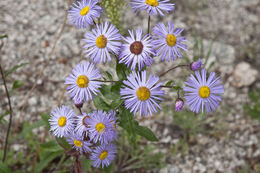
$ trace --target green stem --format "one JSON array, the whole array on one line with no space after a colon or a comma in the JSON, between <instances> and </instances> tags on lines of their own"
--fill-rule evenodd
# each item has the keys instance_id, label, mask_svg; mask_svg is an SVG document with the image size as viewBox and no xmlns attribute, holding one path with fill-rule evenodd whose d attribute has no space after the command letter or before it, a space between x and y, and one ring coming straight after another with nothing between
<instances>
[{"instance_id":1,"label":"green stem","mask_svg":"<svg viewBox=\"0 0 260 173\"><path fill-rule=\"evenodd\" d=\"M178 65L164 72L160 75L158 76L160 77L164 76L166 74L172 70L173 70L180 67L188 67L190 65Z\"/></svg>"},{"instance_id":2,"label":"green stem","mask_svg":"<svg viewBox=\"0 0 260 173\"><path fill-rule=\"evenodd\" d=\"M8 100L9 109L10 113L9 122L6 136L5 141L4 153L2 161L3 161L3 163L5 162L6 158L8 143L8 139L11 128L12 120L12 112L13 112L10 99L9 93L7 87L5 78L4 73L0 64L0 69L4 85L6 93Z\"/></svg>"},{"instance_id":3,"label":"green stem","mask_svg":"<svg viewBox=\"0 0 260 173\"><path fill-rule=\"evenodd\" d=\"M150 19L150 15L149 13L148 20L148 34L150 34L150 23L151 17Z\"/></svg>"}]
</instances>

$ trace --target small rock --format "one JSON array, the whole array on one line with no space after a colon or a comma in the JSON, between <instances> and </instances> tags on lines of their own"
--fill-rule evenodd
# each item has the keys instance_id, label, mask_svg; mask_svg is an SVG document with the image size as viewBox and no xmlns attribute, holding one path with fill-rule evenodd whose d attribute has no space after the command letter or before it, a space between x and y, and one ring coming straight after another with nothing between
<instances>
[{"instance_id":1,"label":"small rock","mask_svg":"<svg viewBox=\"0 0 260 173\"><path fill-rule=\"evenodd\" d=\"M238 88L242 87L249 86L255 82L258 75L258 71L252 68L251 65L246 62L242 62L238 64L237 64L233 72L233 81L231 83L234 87Z\"/></svg>"}]
</instances>

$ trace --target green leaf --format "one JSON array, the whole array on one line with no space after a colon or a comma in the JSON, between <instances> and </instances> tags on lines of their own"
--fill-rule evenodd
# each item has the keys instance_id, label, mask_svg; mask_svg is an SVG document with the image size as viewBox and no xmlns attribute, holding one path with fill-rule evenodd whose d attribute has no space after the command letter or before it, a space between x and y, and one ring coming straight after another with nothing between
<instances>
[{"instance_id":1,"label":"green leaf","mask_svg":"<svg viewBox=\"0 0 260 173\"><path fill-rule=\"evenodd\" d=\"M158 141L158 139L152 131L148 128L144 126L138 126L140 125L136 126L135 125L134 129L138 135L145 137L147 140L152 141Z\"/></svg>"},{"instance_id":2,"label":"green leaf","mask_svg":"<svg viewBox=\"0 0 260 173\"><path fill-rule=\"evenodd\" d=\"M0 162L0 172L3 173L12 173L12 171L6 166L8 165L6 165L2 162Z\"/></svg>"},{"instance_id":3,"label":"green leaf","mask_svg":"<svg viewBox=\"0 0 260 173\"><path fill-rule=\"evenodd\" d=\"M4 76L6 77L17 69L26 65L30 63L21 63L23 64L16 65L6 72Z\"/></svg>"},{"instance_id":4,"label":"green leaf","mask_svg":"<svg viewBox=\"0 0 260 173\"><path fill-rule=\"evenodd\" d=\"M171 80L169 81L164 85L168 86L171 86L174 82L175 81Z\"/></svg>"},{"instance_id":5,"label":"green leaf","mask_svg":"<svg viewBox=\"0 0 260 173\"><path fill-rule=\"evenodd\" d=\"M4 34L6 35L0 35L0 39L7 38L8 38L8 35Z\"/></svg>"},{"instance_id":6,"label":"green leaf","mask_svg":"<svg viewBox=\"0 0 260 173\"><path fill-rule=\"evenodd\" d=\"M127 67L125 64L117 64L116 67L116 71L117 75L120 80L125 78L126 76L127 75L131 72Z\"/></svg>"},{"instance_id":7,"label":"green leaf","mask_svg":"<svg viewBox=\"0 0 260 173\"><path fill-rule=\"evenodd\" d=\"M46 124L45 123L43 120L39 120L41 121L38 121L26 127L24 126L27 124L24 124L22 132L16 137L20 138L23 137L27 134L31 132L32 132L32 130L40 127Z\"/></svg>"},{"instance_id":8,"label":"green leaf","mask_svg":"<svg viewBox=\"0 0 260 173\"><path fill-rule=\"evenodd\" d=\"M65 138L57 138L56 136L56 140L57 142L63 149L68 150L71 148L71 145L67 142Z\"/></svg>"},{"instance_id":9,"label":"green leaf","mask_svg":"<svg viewBox=\"0 0 260 173\"><path fill-rule=\"evenodd\" d=\"M24 85L24 81L22 80L15 80L12 87L12 90L14 90L18 88L19 88Z\"/></svg>"},{"instance_id":10,"label":"green leaf","mask_svg":"<svg viewBox=\"0 0 260 173\"><path fill-rule=\"evenodd\" d=\"M84 158L86 157L81 157L82 165L84 172L90 172L92 164L92 161L88 159Z\"/></svg>"},{"instance_id":11,"label":"green leaf","mask_svg":"<svg viewBox=\"0 0 260 173\"><path fill-rule=\"evenodd\" d=\"M2 122L4 117L10 114L10 112L11 111L7 110L5 112L0 115L0 122Z\"/></svg>"},{"instance_id":12,"label":"green leaf","mask_svg":"<svg viewBox=\"0 0 260 173\"><path fill-rule=\"evenodd\" d=\"M50 119L50 115L45 113L41 113L40 115L43 121L44 121L48 131L49 129L50 131L50 125L48 120Z\"/></svg>"},{"instance_id":13,"label":"green leaf","mask_svg":"<svg viewBox=\"0 0 260 173\"><path fill-rule=\"evenodd\" d=\"M40 162L36 164L34 171L35 173L42 172L43 169L48 166L49 163L56 158L62 154L63 154L64 151L62 149L61 151L53 152L46 152L44 156L40 161Z\"/></svg>"},{"instance_id":14,"label":"green leaf","mask_svg":"<svg viewBox=\"0 0 260 173\"><path fill-rule=\"evenodd\" d=\"M111 74L107 71L105 71L105 73L109 80L113 80L113 78Z\"/></svg>"},{"instance_id":15,"label":"green leaf","mask_svg":"<svg viewBox=\"0 0 260 173\"><path fill-rule=\"evenodd\" d=\"M54 152L63 151L63 147L62 149L61 147L57 142L56 140L53 140L40 144L41 149L45 151L43 152Z\"/></svg>"},{"instance_id":16,"label":"green leaf","mask_svg":"<svg viewBox=\"0 0 260 173\"><path fill-rule=\"evenodd\" d=\"M107 111L111 109L109 105L110 104L108 104L102 99L100 95L99 95L97 96L96 96L94 100L94 104L97 109L99 109Z\"/></svg>"}]
</instances>

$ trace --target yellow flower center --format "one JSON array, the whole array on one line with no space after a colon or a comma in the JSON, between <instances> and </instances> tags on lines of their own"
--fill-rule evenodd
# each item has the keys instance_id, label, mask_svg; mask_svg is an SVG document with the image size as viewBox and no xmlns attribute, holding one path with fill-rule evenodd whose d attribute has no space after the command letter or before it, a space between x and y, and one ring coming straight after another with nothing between
<instances>
[{"instance_id":1,"label":"yellow flower center","mask_svg":"<svg viewBox=\"0 0 260 173\"><path fill-rule=\"evenodd\" d=\"M176 36L172 34L168 34L166 38L167 44L172 47L176 45L176 40L177 40Z\"/></svg>"},{"instance_id":2,"label":"yellow flower center","mask_svg":"<svg viewBox=\"0 0 260 173\"><path fill-rule=\"evenodd\" d=\"M153 6L158 6L159 4L157 0L147 0L144 2L148 5Z\"/></svg>"},{"instance_id":3,"label":"yellow flower center","mask_svg":"<svg viewBox=\"0 0 260 173\"><path fill-rule=\"evenodd\" d=\"M61 127L65 126L66 124L66 117L62 116L61 116L58 121L58 125Z\"/></svg>"},{"instance_id":4,"label":"yellow flower center","mask_svg":"<svg viewBox=\"0 0 260 173\"><path fill-rule=\"evenodd\" d=\"M79 140L74 140L74 145L81 148L82 146L82 142Z\"/></svg>"},{"instance_id":5,"label":"yellow flower center","mask_svg":"<svg viewBox=\"0 0 260 173\"><path fill-rule=\"evenodd\" d=\"M104 132L105 127L106 126L102 123L99 123L96 125L96 129L100 134L103 130Z\"/></svg>"},{"instance_id":6,"label":"yellow flower center","mask_svg":"<svg viewBox=\"0 0 260 173\"><path fill-rule=\"evenodd\" d=\"M99 156L100 159L103 160L108 156L108 152L106 150L102 152Z\"/></svg>"},{"instance_id":7,"label":"yellow flower center","mask_svg":"<svg viewBox=\"0 0 260 173\"><path fill-rule=\"evenodd\" d=\"M88 86L89 80L85 75L82 75L78 77L77 80L77 84L80 88L84 88Z\"/></svg>"},{"instance_id":8,"label":"yellow flower center","mask_svg":"<svg viewBox=\"0 0 260 173\"><path fill-rule=\"evenodd\" d=\"M98 48L105 48L107 44L107 39L104 35L100 35L96 40L96 44Z\"/></svg>"},{"instance_id":9,"label":"yellow flower center","mask_svg":"<svg viewBox=\"0 0 260 173\"><path fill-rule=\"evenodd\" d=\"M149 99L150 95L150 90L148 88L144 87L142 87L138 88L138 90L136 92L136 94L139 100L144 101L148 99Z\"/></svg>"},{"instance_id":10,"label":"yellow flower center","mask_svg":"<svg viewBox=\"0 0 260 173\"><path fill-rule=\"evenodd\" d=\"M89 11L89 6L84 7L82 10L81 8L80 14L81 16L85 16Z\"/></svg>"},{"instance_id":11,"label":"yellow flower center","mask_svg":"<svg viewBox=\"0 0 260 173\"><path fill-rule=\"evenodd\" d=\"M199 92L199 96L202 98L208 98L210 94L210 89L206 86L202 86L201 88L200 86Z\"/></svg>"}]
</instances>

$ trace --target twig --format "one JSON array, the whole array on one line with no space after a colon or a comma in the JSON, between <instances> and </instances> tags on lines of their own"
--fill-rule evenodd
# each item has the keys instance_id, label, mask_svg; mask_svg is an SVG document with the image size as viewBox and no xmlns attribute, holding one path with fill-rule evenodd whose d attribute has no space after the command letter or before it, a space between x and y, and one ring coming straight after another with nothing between
<instances>
[{"instance_id":1,"label":"twig","mask_svg":"<svg viewBox=\"0 0 260 173\"><path fill-rule=\"evenodd\" d=\"M11 102L9 94L7 87L5 78L3 70L0 64L0 69L3 81L4 87L5 87L6 95L8 99L8 102L10 114L8 127L6 135L5 142L4 152L3 159L2 158L3 163L5 162L6 158L8 143L8 139L11 127L12 121L12 115L13 111L12 109Z\"/></svg>"},{"instance_id":2,"label":"twig","mask_svg":"<svg viewBox=\"0 0 260 173\"><path fill-rule=\"evenodd\" d=\"M26 96L21 110L20 113L18 120L16 123L15 128L15 130L18 125L20 121L20 118L23 117L23 113L25 108L27 105L29 97L30 97L37 85L38 80L42 77L44 71L47 66L48 65L52 55L53 55L55 49L58 41L60 39L63 32L65 28L68 15L68 11L66 10L64 21L61 27L61 29L56 38L54 42L54 44L51 50L51 51L48 56L47 60L39 73L39 74L32 87ZM68 0L68 6L70 6L71 2L71 0Z\"/></svg>"},{"instance_id":3,"label":"twig","mask_svg":"<svg viewBox=\"0 0 260 173\"><path fill-rule=\"evenodd\" d=\"M166 74L172 70L173 70L180 67L188 67L190 65L178 65L164 72L160 75L158 76L160 77L164 76Z\"/></svg>"},{"instance_id":4,"label":"twig","mask_svg":"<svg viewBox=\"0 0 260 173\"><path fill-rule=\"evenodd\" d=\"M177 86L172 85L174 86L170 86L162 85L159 87L166 88L173 88Z\"/></svg>"},{"instance_id":5,"label":"twig","mask_svg":"<svg viewBox=\"0 0 260 173\"><path fill-rule=\"evenodd\" d=\"M102 80L94 80L92 81L105 82L118 82L120 81L107 80L106 81Z\"/></svg>"},{"instance_id":6,"label":"twig","mask_svg":"<svg viewBox=\"0 0 260 173\"><path fill-rule=\"evenodd\" d=\"M150 14L149 12L148 21L148 33L146 34L150 34L150 23L151 17L150 19Z\"/></svg>"}]
</instances>

